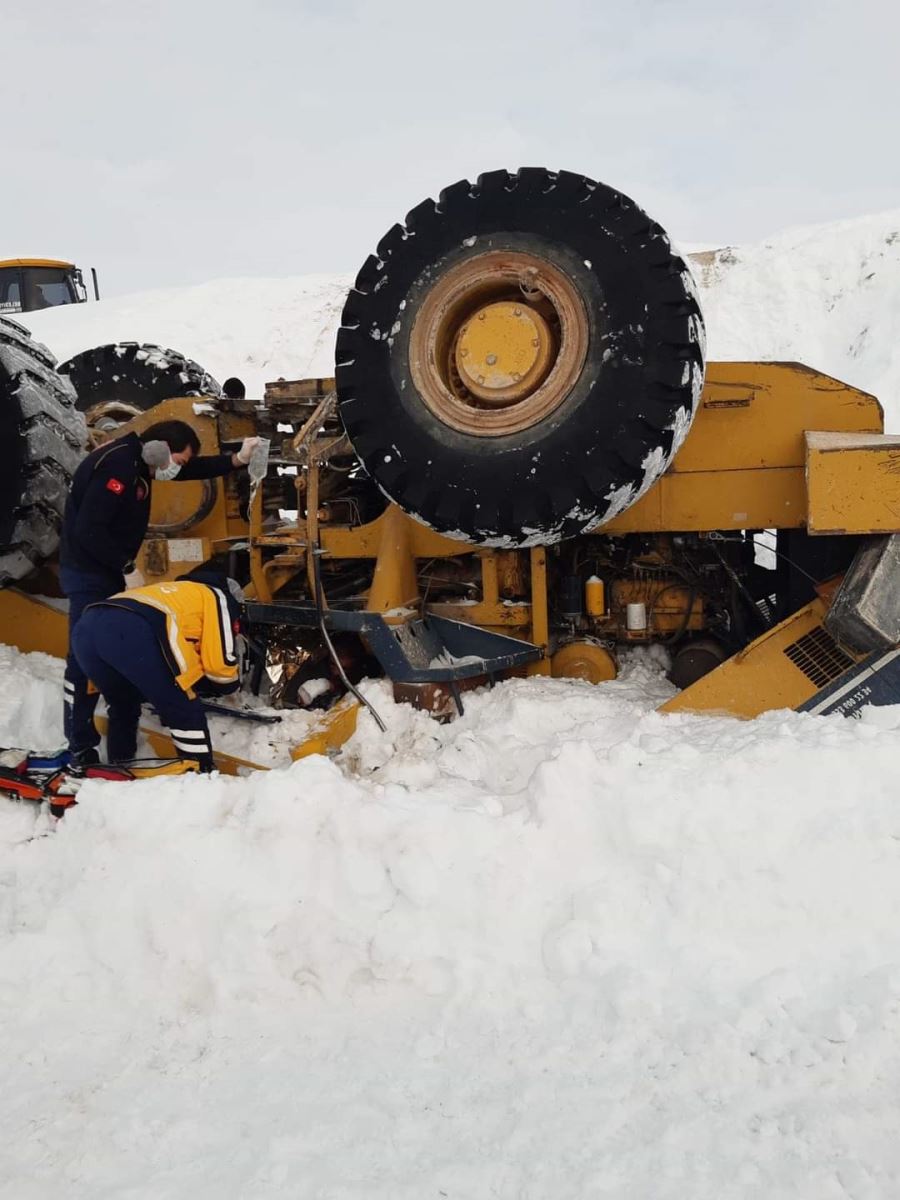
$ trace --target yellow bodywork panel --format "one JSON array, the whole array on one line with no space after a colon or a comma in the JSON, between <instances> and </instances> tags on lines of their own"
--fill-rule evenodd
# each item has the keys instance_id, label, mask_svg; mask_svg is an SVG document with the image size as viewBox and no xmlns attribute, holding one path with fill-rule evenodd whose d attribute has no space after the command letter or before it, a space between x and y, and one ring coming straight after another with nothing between
<instances>
[{"instance_id":1,"label":"yellow bodywork panel","mask_svg":"<svg viewBox=\"0 0 900 1200\"><path fill-rule=\"evenodd\" d=\"M806 498L803 466L736 470L727 473L717 471L665 474L643 498L619 517L591 532L614 535L643 532L687 532L696 531L802 527L806 522Z\"/></svg>"},{"instance_id":2,"label":"yellow bodywork panel","mask_svg":"<svg viewBox=\"0 0 900 1200\"><path fill-rule=\"evenodd\" d=\"M811 679L785 652L797 642L820 628L828 606L825 600L818 598L758 638L743 650L659 707L660 712L692 712L752 718L768 711L783 708L793 709L808 700L826 684Z\"/></svg>"},{"instance_id":3,"label":"yellow bodywork panel","mask_svg":"<svg viewBox=\"0 0 900 1200\"><path fill-rule=\"evenodd\" d=\"M672 473L745 470L760 467L803 467L805 460L804 432L809 429L878 432L883 430L883 411L875 397L797 363L735 363L710 362L700 405L694 424L670 468Z\"/></svg>"},{"instance_id":4,"label":"yellow bodywork panel","mask_svg":"<svg viewBox=\"0 0 900 1200\"><path fill-rule=\"evenodd\" d=\"M896 532L900 527L900 437L885 435L865 435L846 433L809 432L806 438L807 461L808 527L811 534L871 534Z\"/></svg>"},{"instance_id":5,"label":"yellow bodywork panel","mask_svg":"<svg viewBox=\"0 0 900 1200\"><path fill-rule=\"evenodd\" d=\"M62 658L66 656L68 649L68 618L66 607L58 607L44 598L35 596L7 587L0 590L0 637L5 644L13 646L24 653L39 652Z\"/></svg>"},{"instance_id":6,"label":"yellow bodywork panel","mask_svg":"<svg viewBox=\"0 0 900 1200\"><path fill-rule=\"evenodd\" d=\"M710 363L701 402L689 433L667 472L634 506L594 531L609 534L801 527L806 523L806 430L880 434L884 424L881 407L872 396L795 363Z\"/></svg>"},{"instance_id":7,"label":"yellow bodywork panel","mask_svg":"<svg viewBox=\"0 0 900 1200\"><path fill-rule=\"evenodd\" d=\"M359 702L351 695L347 695L326 712L301 744L292 748L291 757L294 761L316 754L326 755L337 751L355 733L360 707Z\"/></svg>"}]
</instances>

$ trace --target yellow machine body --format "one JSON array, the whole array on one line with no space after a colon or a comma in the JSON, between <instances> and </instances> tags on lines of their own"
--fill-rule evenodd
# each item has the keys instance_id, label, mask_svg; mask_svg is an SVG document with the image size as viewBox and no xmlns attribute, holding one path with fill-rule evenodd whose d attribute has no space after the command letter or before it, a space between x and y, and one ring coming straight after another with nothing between
<instances>
[{"instance_id":1,"label":"yellow machine body","mask_svg":"<svg viewBox=\"0 0 900 1200\"><path fill-rule=\"evenodd\" d=\"M332 452L349 452L345 436L321 434L332 380L281 382L267 389L267 405L306 404L304 421L272 449L279 463L294 463L295 513L265 510L260 492L249 511L238 475L222 481L155 484L150 530L139 563L148 581L171 579L198 563L249 543L250 592L260 602L272 602L296 589L313 594L312 547L319 547L323 564L367 559L372 567L359 604L397 624L426 611L534 642L545 652L526 672L599 681L615 677L615 643L663 640L705 630L704 601L680 580L671 560L672 538L684 534L714 537L749 529L806 529L812 533L900 530L900 439L883 436L882 412L874 397L797 364L712 363L694 424L669 469L639 502L593 533L615 539L645 534L646 547L626 575L592 579L580 587L585 601L580 626L563 642L551 627L558 583L548 547L504 550L472 546L434 532L389 503L375 519L358 524L334 518L339 508L320 469ZM821 624L824 601L817 599L663 706L666 711L722 711L744 716L804 701L816 688L785 650ZM191 422L206 453L232 448L259 427L252 405L225 410L190 397L164 402L124 428L139 430L156 421L175 418ZM60 654L65 645L61 617L9 590L0 594L0 607L13 644ZM357 712L352 700L334 710L292 754L331 751L353 733ZM438 564L445 575L455 571L466 596L435 601L420 585L423 562ZM506 357L523 349L513 313ZM502 333L511 318L505 311L490 315ZM160 753L168 752L158 731L147 731ZM488 353L473 334L471 353ZM239 770L250 765L235 761L224 769ZM594 538L584 535L585 556Z\"/></svg>"},{"instance_id":2,"label":"yellow machine body","mask_svg":"<svg viewBox=\"0 0 900 1200\"><path fill-rule=\"evenodd\" d=\"M712 363L694 425L668 471L634 506L594 532L606 535L813 527L817 517L807 487L807 430L867 436L874 445L882 438L883 415L876 398L798 364L750 363ZM415 561L473 555L478 564L478 598L474 602L429 604L429 611L541 642L547 607L545 548L514 551L475 548L437 533L390 504L378 519L356 526L316 521L314 532L327 559L372 559L375 565L366 607L373 612L401 613L419 603ZM307 521L297 520L270 529L251 524L251 568L256 596L270 601L305 568L310 531ZM619 582L594 595L592 615L600 616L599 603L612 609L643 600L652 612L651 632L667 635L685 619L686 593L667 578L655 583ZM689 618L690 630L702 627L696 601ZM900 474L894 482L894 496L900 513ZM892 495L884 494L881 505L889 507ZM326 390L331 381L322 380L319 389ZM885 479L876 480L884 493Z\"/></svg>"},{"instance_id":3,"label":"yellow machine body","mask_svg":"<svg viewBox=\"0 0 900 1200\"><path fill-rule=\"evenodd\" d=\"M882 408L872 396L797 364L755 363L711 363L697 418L669 470L634 506L594 532L610 535L804 527L815 533L889 530L893 512L900 513L900 472L890 469L900 458L900 439L883 436ZM482 600L467 607L469 621L494 630L528 629L533 614L508 601L510 578L521 578L530 552L476 549L432 531L391 504L380 518L356 527L322 521L316 525L326 556L377 561L368 609L384 612L417 603L414 560L476 554L482 569ZM140 564L147 578L168 579L248 535L233 480L155 484L151 524ZM260 599L272 599L305 565L306 523L298 520L263 529L257 516L251 523L254 589ZM254 433L253 417L245 414L205 412L193 397L165 401L126 426L137 431L158 420L187 419L199 433L204 454ZM681 615L674 592L663 603L657 632L666 633ZM309 381L308 390L326 394L332 380ZM620 588L619 600L653 599L652 595L626 597Z\"/></svg>"},{"instance_id":4,"label":"yellow machine body","mask_svg":"<svg viewBox=\"0 0 900 1200\"><path fill-rule=\"evenodd\" d=\"M823 598L817 598L768 631L696 682L659 707L662 712L716 713L749 719L778 708L794 709L805 703L857 660L834 642L822 624L829 606Z\"/></svg>"},{"instance_id":5,"label":"yellow machine body","mask_svg":"<svg viewBox=\"0 0 900 1200\"><path fill-rule=\"evenodd\" d=\"M832 510L841 494L878 493L878 513L900 512L900 473L892 477L887 466L896 440L884 437L882 409L872 396L798 364L711 363L701 403L690 432L667 473L633 507L594 532L603 536L661 535L628 577L595 580L585 591L589 638L575 636L562 646L551 636L550 613L555 600L547 549L501 550L473 547L434 532L391 504L374 520L354 526L329 521L310 508L306 518L264 528L258 524L259 512L251 514L251 572L257 598L272 602L308 571L307 547L318 543L324 561L364 559L374 563L364 607L399 623L422 609L418 572L422 560L471 563L472 595L460 601L427 599L427 612L522 637L543 647L545 657L526 671L601 681L615 676L614 643L664 641L705 630L704 602L669 569L666 549L672 534L774 529L835 529ZM690 689L690 703L745 715L797 699L810 683L803 676L788 685L796 667L775 655L776 640L768 650L778 669L767 695L766 668L751 689L756 699L746 702L736 698L763 651L754 648L750 667L742 667L741 687L722 687L740 667L732 660L713 674L716 681ZM822 446L834 443L864 448L863 456L832 454L827 485L812 487ZM843 517L843 531L857 533L882 527L865 507ZM472 335L471 353L485 353L478 336ZM501 331L506 312L488 313ZM632 609L644 614L643 624L627 620ZM318 392L326 392L331 381L318 381Z\"/></svg>"},{"instance_id":6,"label":"yellow machine body","mask_svg":"<svg viewBox=\"0 0 900 1200\"><path fill-rule=\"evenodd\" d=\"M807 431L881 435L883 428L883 413L876 398L797 363L709 363L700 406L688 435L665 475L634 505L601 529L605 533L730 530L803 527L812 524L807 486Z\"/></svg>"}]
</instances>

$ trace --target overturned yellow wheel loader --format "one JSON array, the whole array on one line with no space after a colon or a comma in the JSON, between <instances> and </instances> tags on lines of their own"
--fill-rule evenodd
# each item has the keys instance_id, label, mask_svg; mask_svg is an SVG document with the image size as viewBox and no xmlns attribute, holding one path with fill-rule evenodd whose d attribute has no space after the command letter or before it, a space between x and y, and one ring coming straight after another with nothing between
<instances>
[{"instance_id":1,"label":"overturned yellow wheel loader","mask_svg":"<svg viewBox=\"0 0 900 1200\"><path fill-rule=\"evenodd\" d=\"M335 379L272 383L261 400L177 397L133 419L128 430L171 416L192 421L209 453L256 432L271 442L268 470L255 489L242 479L155 486L152 525L140 563L148 581L173 577L199 562L216 560L249 583L248 613L287 703L291 678L322 645L355 638L393 681L396 695L444 717L463 708L465 690L516 672L603 681L614 677L623 647L663 645L679 695L663 707L751 715L778 706L852 712L859 703L897 701L889 674L900 629L893 606L894 532L900 529L900 439L886 437L876 399L797 363L705 363L703 322L691 274L661 228L621 193L579 175L526 168L462 181L420 205L384 236L348 294L337 339ZM353 728L353 701L339 705L299 753L339 743Z\"/></svg>"}]
</instances>

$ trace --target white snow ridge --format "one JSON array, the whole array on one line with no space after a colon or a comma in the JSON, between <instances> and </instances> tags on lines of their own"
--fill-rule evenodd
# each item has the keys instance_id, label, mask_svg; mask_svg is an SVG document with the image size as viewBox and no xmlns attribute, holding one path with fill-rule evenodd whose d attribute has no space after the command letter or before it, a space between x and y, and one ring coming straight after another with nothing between
<instances>
[{"instance_id":1,"label":"white snow ridge","mask_svg":"<svg viewBox=\"0 0 900 1200\"><path fill-rule=\"evenodd\" d=\"M247 780L192 778L129 784L91 783L54 834L28 806L0 805L0 994L3 1014L4 1084L0 1097L2 1197L326 1197L416 1200L421 1196L590 1197L890 1196L897 1194L896 1092L900 1057L900 819L895 798L899 711L882 709L862 722L779 713L751 722L658 715L652 709L668 691L652 659L638 655L619 681L600 687L566 681L513 681L467 698L466 716L446 727L391 701L383 684L369 689L390 730L382 737L367 714L338 763L317 758ZM3 652L8 690L0 714L3 741L58 734L59 671L48 658Z\"/></svg>"},{"instance_id":2,"label":"white snow ridge","mask_svg":"<svg viewBox=\"0 0 900 1200\"><path fill-rule=\"evenodd\" d=\"M383 736L367 713L337 761L315 758L243 779L185 778L123 784L91 782L56 830L33 807L0 800L0 1199L5 1200L440 1200L890 1200L900 1194L897 1106L900 1089L900 708L868 710L860 721L777 712L751 722L655 713L670 689L653 654L634 653L617 682L596 686L558 680L514 680L465 697L466 716L444 727L391 700L386 684L364 685L389 729ZM900 378L897 214L789 235L709 264L704 298L712 356L796 358L879 394L891 420ZM59 356L125 337L175 346L220 377L242 374L256 395L267 378L327 372L344 284L326 280L236 281L29 316L26 322ZM61 663L0 648L0 745L51 747L61 742ZM267 762L288 761L285 745L273 745Z\"/></svg>"}]
</instances>

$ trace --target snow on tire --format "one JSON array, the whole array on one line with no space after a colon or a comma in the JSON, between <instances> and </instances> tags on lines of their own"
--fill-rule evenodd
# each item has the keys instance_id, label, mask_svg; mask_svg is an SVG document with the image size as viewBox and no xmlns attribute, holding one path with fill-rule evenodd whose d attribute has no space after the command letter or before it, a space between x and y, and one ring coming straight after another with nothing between
<instances>
[{"instance_id":1,"label":"snow on tire","mask_svg":"<svg viewBox=\"0 0 900 1200\"><path fill-rule=\"evenodd\" d=\"M72 357L58 367L59 372L69 378L76 392L78 409L90 415L98 413L103 406L112 406L126 415L146 411L165 399L190 395L222 397L221 385L202 367L179 352L152 344L122 342L88 349Z\"/></svg>"},{"instance_id":2,"label":"snow on tire","mask_svg":"<svg viewBox=\"0 0 900 1200\"><path fill-rule=\"evenodd\" d=\"M336 351L336 378L341 417L360 459L386 495L420 520L444 533L481 545L524 546L559 541L610 519L629 506L664 472L689 428L703 388L704 328L692 277L663 230L626 196L580 175L531 168L482 174L475 185L463 180L418 206L388 232L362 268L344 306Z\"/></svg>"},{"instance_id":3,"label":"snow on tire","mask_svg":"<svg viewBox=\"0 0 900 1200\"><path fill-rule=\"evenodd\" d=\"M70 383L56 372L54 358L45 346L32 340L26 328L14 322L0 318L0 587L21 579L56 551L64 508L72 477L88 446L85 418L77 409L75 393Z\"/></svg>"}]
</instances>

